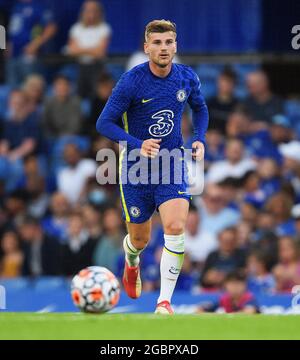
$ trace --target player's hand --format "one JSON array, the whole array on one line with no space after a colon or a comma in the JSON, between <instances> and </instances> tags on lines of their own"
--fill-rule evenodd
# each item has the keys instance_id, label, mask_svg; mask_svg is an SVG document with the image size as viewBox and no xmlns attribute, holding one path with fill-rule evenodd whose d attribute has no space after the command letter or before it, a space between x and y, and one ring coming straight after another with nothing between
<instances>
[{"instance_id":1,"label":"player's hand","mask_svg":"<svg viewBox=\"0 0 300 360\"><path fill-rule=\"evenodd\" d=\"M145 156L146 157L155 158L159 152L161 139L146 139L142 144L141 150L140 151L141 155Z\"/></svg>"},{"instance_id":2,"label":"player's hand","mask_svg":"<svg viewBox=\"0 0 300 360\"><path fill-rule=\"evenodd\" d=\"M192 151L193 149L192 155L193 159L197 160L195 161L199 161L203 160L205 151L205 148L203 143L199 141L194 141L192 145Z\"/></svg>"}]
</instances>

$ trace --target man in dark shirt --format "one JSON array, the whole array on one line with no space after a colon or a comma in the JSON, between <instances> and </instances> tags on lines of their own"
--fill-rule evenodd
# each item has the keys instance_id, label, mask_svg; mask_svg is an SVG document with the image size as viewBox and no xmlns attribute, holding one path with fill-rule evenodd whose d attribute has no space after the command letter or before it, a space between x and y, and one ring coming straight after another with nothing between
<instances>
[{"instance_id":1,"label":"man in dark shirt","mask_svg":"<svg viewBox=\"0 0 300 360\"><path fill-rule=\"evenodd\" d=\"M26 217L19 227L19 230L23 244L23 249L25 257L23 267L23 275L27 276L54 275L60 275L59 253L60 255L59 245L55 238L45 235L38 221L31 217Z\"/></svg>"},{"instance_id":2,"label":"man in dark shirt","mask_svg":"<svg viewBox=\"0 0 300 360\"><path fill-rule=\"evenodd\" d=\"M218 239L219 241L219 248L215 251L211 252L208 256L205 262L201 278L201 284L204 288L213 289L219 289L222 285L226 275L232 271L244 268L245 266L245 260L246 256L245 252L237 247L237 233L235 227L229 227L220 232Z\"/></svg>"},{"instance_id":3,"label":"man in dark shirt","mask_svg":"<svg viewBox=\"0 0 300 360\"><path fill-rule=\"evenodd\" d=\"M217 80L217 86L218 90L217 95L209 99L207 103L209 109L210 117L209 129L216 129L225 134L226 122L229 115L234 109L238 102L234 95L234 89L236 82L236 76L234 72L229 68L225 68L223 72L219 76Z\"/></svg>"},{"instance_id":4,"label":"man in dark shirt","mask_svg":"<svg viewBox=\"0 0 300 360\"><path fill-rule=\"evenodd\" d=\"M249 73L247 77L247 85L249 93L249 97L247 97L244 104L249 112L254 121L261 121L265 122L270 123L274 115L284 113L284 107L283 100L277 96L273 95L270 89L268 77L262 70Z\"/></svg>"}]
</instances>

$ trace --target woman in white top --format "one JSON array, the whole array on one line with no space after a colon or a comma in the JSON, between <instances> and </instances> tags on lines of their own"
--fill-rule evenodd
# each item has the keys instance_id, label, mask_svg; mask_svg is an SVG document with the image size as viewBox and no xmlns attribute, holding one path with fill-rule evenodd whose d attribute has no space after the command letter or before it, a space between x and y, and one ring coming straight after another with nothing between
<instances>
[{"instance_id":1,"label":"woman in white top","mask_svg":"<svg viewBox=\"0 0 300 360\"><path fill-rule=\"evenodd\" d=\"M69 33L69 40L67 49L69 54L77 58L79 63L79 71L78 88L79 94L83 97L88 97L93 95L97 75L103 70L103 61L106 56L111 33L111 27L104 20L104 13L101 4L95 0L86 0L83 4L81 9L79 21L72 26Z\"/></svg>"}]
</instances>

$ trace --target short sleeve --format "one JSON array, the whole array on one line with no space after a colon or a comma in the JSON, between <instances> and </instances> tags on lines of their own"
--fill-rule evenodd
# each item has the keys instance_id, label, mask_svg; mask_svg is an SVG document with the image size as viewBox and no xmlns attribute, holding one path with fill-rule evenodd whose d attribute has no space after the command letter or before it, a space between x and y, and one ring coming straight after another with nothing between
<instances>
[{"instance_id":1,"label":"short sleeve","mask_svg":"<svg viewBox=\"0 0 300 360\"><path fill-rule=\"evenodd\" d=\"M107 37L111 36L112 31L111 27L108 23L104 23L100 26L102 27L101 32L102 30L102 35L103 37Z\"/></svg>"},{"instance_id":2,"label":"short sleeve","mask_svg":"<svg viewBox=\"0 0 300 360\"><path fill-rule=\"evenodd\" d=\"M80 31L79 27L81 26L77 23L75 24L70 28L69 33L69 37L72 38L77 38L78 34L79 30Z\"/></svg>"}]
</instances>

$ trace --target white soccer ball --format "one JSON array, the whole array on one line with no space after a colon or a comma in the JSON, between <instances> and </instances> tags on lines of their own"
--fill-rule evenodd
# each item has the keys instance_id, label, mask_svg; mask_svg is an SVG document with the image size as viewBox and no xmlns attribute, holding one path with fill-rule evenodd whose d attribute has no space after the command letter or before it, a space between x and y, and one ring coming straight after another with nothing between
<instances>
[{"instance_id":1,"label":"white soccer ball","mask_svg":"<svg viewBox=\"0 0 300 360\"><path fill-rule=\"evenodd\" d=\"M82 270L72 279L71 286L71 293L74 305L78 307L81 311L91 313L103 313L109 311L118 303L120 295L120 286L118 281L114 274L109 270L103 267L95 266L91 266Z\"/></svg>"}]
</instances>

